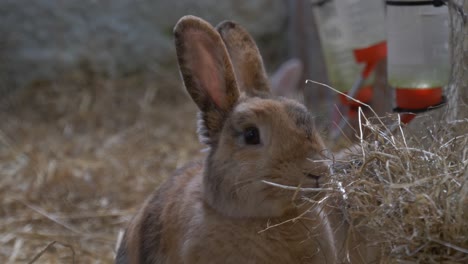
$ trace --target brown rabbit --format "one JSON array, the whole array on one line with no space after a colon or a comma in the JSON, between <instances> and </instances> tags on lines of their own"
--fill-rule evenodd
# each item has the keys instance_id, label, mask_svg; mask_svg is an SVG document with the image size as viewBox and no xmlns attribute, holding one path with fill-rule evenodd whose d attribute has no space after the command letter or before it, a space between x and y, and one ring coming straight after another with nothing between
<instances>
[{"instance_id":1,"label":"brown rabbit","mask_svg":"<svg viewBox=\"0 0 468 264\"><path fill-rule=\"evenodd\" d=\"M291 186L322 187L327 181L328 166L322 161L325 147L313 125L313 118L304 106L295 101L272 95L259 51L250 35L236 23L226 21L214 28L199 17L187 16L180 19L174 30L177 55L180 69L186 89L200 110L199 133L202 139L209 147L209 154L204 162L194 163L179 170L164 183L146 202L127 229L117 255L116 263L172 263L337 263L337 252L332 230L324 209L308 202L304 204L302 191L284 189L269 185L265 181ZM321 194L313 198L319 199Z\"/></svg>"}]
</instances>

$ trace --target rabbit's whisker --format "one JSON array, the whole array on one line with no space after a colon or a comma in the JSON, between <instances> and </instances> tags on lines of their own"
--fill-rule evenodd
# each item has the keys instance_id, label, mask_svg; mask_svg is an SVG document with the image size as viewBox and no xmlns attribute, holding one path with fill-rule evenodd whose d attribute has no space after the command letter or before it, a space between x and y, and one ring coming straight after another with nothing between
<instances>
[{"instance_id":1,"label":"rabbit's whisker","mask_svg":"<svg viewBox=\"0 0 468 264\"><path fill-rule=\"evenodd\" d=\"M235 188L234 191L237 192L241 189L251 184L259 182L260 179L265 177L258 176L260 177L258 177L252 178L241 181L236 182L234 185Z\"/></svg>"},{"instance_id":2,"label":"rabbit's whisker","mask_svg":"<svg viewBox=\"0 0 468 264\"><path fill-rule=\"evenodd\" d=\"M262 180L263 183L276 187L287 190L297 191L297 190L305 192L311 192L328 191L333 191L333 188L305 188L296 186L292 186L284 185L268 181Z\"/></svg>"}]
</instances>

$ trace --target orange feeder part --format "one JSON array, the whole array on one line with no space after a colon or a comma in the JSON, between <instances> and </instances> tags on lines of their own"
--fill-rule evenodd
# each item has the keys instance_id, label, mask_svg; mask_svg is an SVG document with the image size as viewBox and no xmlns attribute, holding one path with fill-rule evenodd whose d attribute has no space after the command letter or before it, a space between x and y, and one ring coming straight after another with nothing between
<instances>
[{"instance_id":1,"label":"orange feeder part","mask_svg":"<svg viewBox=\"0 0 468 264\"><path fill-rule=\"evenodd\" d=\"M361 81L366 80L374 70L378 63L382 60L386 58L387 54L387 45L385 41L383 41L365 48L357 49L353 51L356 62L366 65L361 73ZM348 94L358 100L364 103L368 103L372 98L373 94L373 90L371 85L367 85L362 87L353 94L352 95L353 91L348 92ZM352 117L357 115L357 108L363 105L359 103L348 99L345 95L340 95L339 99L342 104L349 107L349 111L348 115Z\"/></svg>"},{"instance_id":2,"label":"orange feeder part","mask_svg":"<svg viewBox=\"0 0 468 264\"><path fill-rule=\"evenodd\" d=\"M357 62L361 63L365 63L365 67L362 73L362 78L367 78L377 65L379 61L385 59L387 55L387 44L385 40L374 45L365 48L359 49L354 50L354 55Z\"/></svg>"},{"instance_id":3,"label":"orange feeder part","mask_svg":"<svg viewBox=\"0 0 468 264\"><path fill-rule=\"evenodd\" d=\"M372 86L368 85L370 86L365 86L358 90L357 94L353 97L356 99L364 103L368 103L371 99L373 95L373 91ZM340 102L344 105L348 105L347 106L356 108L363 105L359 103L349 99L344 95L340 94L339 97Z\"/></svg>"},{"instance_id":4,"label":"orange feeder part","mask_svg":"<svg viewBox=\"0 0 468 264\"><path fill-rule=\"evenodd\" d=\"M442 87L435 87L433 88L420 89L402 88L396 88L396 100L397 108L394 110L397 112L405 112L400 115L401 122L406 124L410 122L416 115L416 113L428 111L431 108L435 108L443 104L444 100Z\"/></svg>"},{"instance_id":5,"label":"orange feeder part","mask_svg":"<svg viewBox=\"0 0 468 264\"><path fill-rule=\"evenodd\" d=\"M351 100L347 97L344 95L340 94L339 97L340 102L344 105L348 106L348 116L351 117L355 117L358 113L358 107L362 106L362 104L355 101ZM368 85L370 86L365 86L358 90L357 94L354 97L355 99L360 101L364 103L368 103L372 99L373 93L373 91L372 86Z\"/></svg>"}]
</instances>

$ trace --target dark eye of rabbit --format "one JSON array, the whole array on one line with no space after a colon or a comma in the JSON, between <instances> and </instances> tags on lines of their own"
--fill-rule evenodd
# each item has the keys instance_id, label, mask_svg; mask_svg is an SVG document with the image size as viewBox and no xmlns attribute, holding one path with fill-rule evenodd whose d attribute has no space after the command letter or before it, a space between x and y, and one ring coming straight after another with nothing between
<instances>
[{"instance_id":1,"label":"dark eye of rabbit","mask_svg":"<svg viewBox=\"0 0 468 264\"><path fill-rule=\"evenodd\" d=\"M244 139L246 144L251 145L255 145L260 144L260 134L258 128L254 127L249 127L245 129L243 133Z\"/></svg>"}]
</instances>

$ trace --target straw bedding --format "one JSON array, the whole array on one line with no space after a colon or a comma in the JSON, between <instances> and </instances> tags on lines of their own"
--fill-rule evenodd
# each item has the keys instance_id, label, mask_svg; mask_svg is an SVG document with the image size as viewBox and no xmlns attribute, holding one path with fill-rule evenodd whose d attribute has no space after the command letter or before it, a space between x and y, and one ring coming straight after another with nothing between
<instances>
[{"instance_id":1,"label":"straw bedding","mask_svg":"<svg viewBox=\"0 0 468 264\"><path fill-rule=\"evenodd\" d=\"M384 256L383 263L468 263L468 118L448 122L440 120L435 122L433 114L419 117L417 126L405 128L400 127L390 128L379 121L367 122L362 126L368 131L368 137L359 145L349 151L348 157L335 162L342 165L334 174L336 190L335 197L343 201L341 210L351 224L350 235L354 232L365 232L369 245L373 246ZM349 248L356 245L348 245Z\"/></svg>"},{"instance_id":2,"label":"straw bedding","mask_svg":"<svg viewBox=\"0 0 468 264\"><path fill-rule=\"evenodd\" d=\"M0 112L0 193L2 205L0 211L0 263L23 263L33 260L37 263L83 263L112 263L118 234L152 190L177 167L199 154L200 147L195 131L195 106L178 91L183 91L178 80L176 85L153 83L142 84L137 80L102 80L84 81L89 78L76 77L71 80L49 83L39 83L10 99L8 109ZM163 89L178 89L168 93Z\"/></svg>"},{"instance_id":3,"label":"straw bedding","mask_svg":"<svg viewBox=\"0 0 468 264\"><path fill-rule=\"evenodd\" d=\"M2 205L0 211L0 263L34 262L41 263L112 263L115 252L116 242L125 225L148 194L177 167L198 155L202 146L198 143L195 131L195 106L182 94L180 84L142 83L137 80L112 80L75 78L71 80L49 83L39 83L15 97L0 114L0 190ZM386 255L384 263L468 263L468 149L468 119L462 119L449 122L435 122L428 116L426 124L415 129L397 128L390 133L388 128L376 121L363 125L368 132L361 145L346 156L339 159L333 177L335 191L330 194L330 198L343 200L340 208L352 227L351 232L367 231L369 242Z\"/></svg>"}]
</instances>

